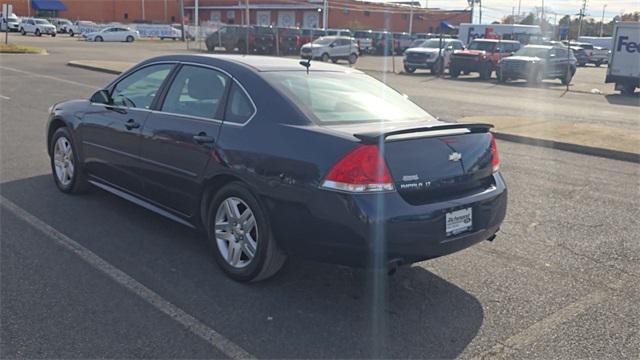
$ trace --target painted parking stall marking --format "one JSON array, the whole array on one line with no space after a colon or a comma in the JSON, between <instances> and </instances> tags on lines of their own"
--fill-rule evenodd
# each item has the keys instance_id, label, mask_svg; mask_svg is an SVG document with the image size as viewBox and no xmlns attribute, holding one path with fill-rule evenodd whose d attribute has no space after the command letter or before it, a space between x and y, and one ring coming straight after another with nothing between
<instances>
[{"instance_id":1,"label":"painted parking stall marking","mask_svg":"<svg viewBox=\"0 0 640 360\"><path fill-rule=\"evenodd\" d=\"M232 359L251 359L256 358L242 348L180 308L176 306L122 271L109 263L91 251L20 207L4 197L0 195L0 205L38 230L53 240L59 245L74 253L95 268L99 270L118 283L154 307L185 327L191 332L209 343Z\"/></svg>"}]
</instances>

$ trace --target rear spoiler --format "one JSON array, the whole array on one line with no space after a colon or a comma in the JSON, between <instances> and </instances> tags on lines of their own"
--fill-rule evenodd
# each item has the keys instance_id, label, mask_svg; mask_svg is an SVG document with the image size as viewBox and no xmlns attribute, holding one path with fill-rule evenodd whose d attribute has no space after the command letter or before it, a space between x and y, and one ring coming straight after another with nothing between
<instances>
[{"instance_id":1,"label":"rear spoiler","mask_svg":"<svg viewBox=\"0 0 640 360\"><path fill-rule=\"evenodd\" d=\"M386 132L384 131L373 131L354 134L354 136L362 141L362 143L369 144L375 144L380 142L384 142L387 137L397 135L423 132L438 131L456 129L468 129L470 133L483 133L488 132L493 126L492 124L482 123L448 123L446 124L429 126L425 127L413 127L402 129L391 130Z\"/></svg>"}]
</instances>

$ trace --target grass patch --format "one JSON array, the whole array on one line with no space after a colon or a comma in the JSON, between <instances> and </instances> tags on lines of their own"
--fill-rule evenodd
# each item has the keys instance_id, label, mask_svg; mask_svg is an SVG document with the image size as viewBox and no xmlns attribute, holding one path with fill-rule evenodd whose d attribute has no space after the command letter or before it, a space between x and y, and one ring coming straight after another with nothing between
<instances>
[{"instance_id":1,"label":"grass patch","mask_svg":"<svg viewBox=\"0 0 640 360\"><path fill-rule=\"evenodd\" d=\"M25 54L38 54L43 52L43 49L36 47L23 45L11 44L0 44L0 53L4 53Z\"/></svg>"}]
</instances>

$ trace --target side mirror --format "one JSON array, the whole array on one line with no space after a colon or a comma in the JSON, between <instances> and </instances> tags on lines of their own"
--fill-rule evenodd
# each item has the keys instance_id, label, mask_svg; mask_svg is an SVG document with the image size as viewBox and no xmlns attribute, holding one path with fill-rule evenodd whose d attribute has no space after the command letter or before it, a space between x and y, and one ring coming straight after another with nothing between
<instances>
[{"instance_id":1,"label":"side mirror","mask_svg":"<svg viewBox=\"0 0 640 360\"><path fill-rule=\"evenodd\" d=\"M103 89L94 93L91 97L90 101L94 103L109 105L113 104L113 100L110 95L108 90L104 89Z\"/></svg>"},{"instance_id":2,"label":"side mirror","mask_svg":"<svg viewBox=\"0 0 640 360\"><path fill-rule=\"evenodd\" d=\"M329 46L330 48L334 48L336 46L335 43L331 43Z\"/></svg>"}]
</instances>

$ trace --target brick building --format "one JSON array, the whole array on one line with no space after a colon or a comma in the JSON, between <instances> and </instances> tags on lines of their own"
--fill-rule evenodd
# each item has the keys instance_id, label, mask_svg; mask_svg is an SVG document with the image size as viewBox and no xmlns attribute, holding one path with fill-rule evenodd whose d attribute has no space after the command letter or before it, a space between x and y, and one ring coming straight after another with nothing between
<instances>
[{"instance_id":1,"label":"brick building","mask_svg":"<svg viewBox=\"0 0 640 360\"><path fill-rule=\"evenodd\" d=\"M471 21L471 12L466 10L451 10L429 9L391 3L365 2L350 0L328 0L328 28L337 28L386 30L398 32L408 32L411 24L412 32L436 32L442 20L454 25ZM98 22L140 22L171 23L180 21L179 0L7 0L14 5L14 12L19 16L33 16L62 17L74 20L92 20ZM199 0L198 13L201 24L208 21L236 24L246 24L246 11L248 2L251 24L286 26L296 26L306 28L323 27L323 0L244 0ZM185 17L193 23L195 11L195 0L184 0Z\"/></svg>"}]
</instances>

